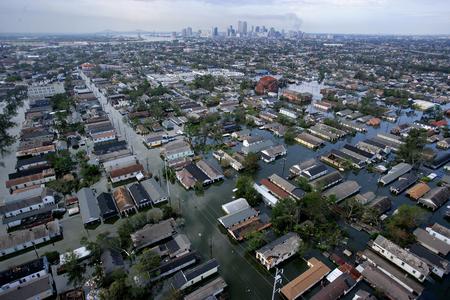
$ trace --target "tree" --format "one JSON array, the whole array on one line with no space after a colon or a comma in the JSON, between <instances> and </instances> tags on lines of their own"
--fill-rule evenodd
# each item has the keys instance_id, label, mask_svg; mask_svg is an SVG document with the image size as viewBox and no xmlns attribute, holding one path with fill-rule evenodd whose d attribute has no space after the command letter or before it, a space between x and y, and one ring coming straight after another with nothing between
<instances>
[{"instance_id":1,"label":"tree","mask_svg":"<svg viewBox=\"0 0 450 300\"><path fill-rule=\"evenodd\" d=\"M67 272L68 282L68 283L73 285L74 287L78 287L82 285L85 279L84 275L85 275L86 268L84 264L79 263L78 258L76 254L72 252L70 252L67 257L64 266L65 271Z\"/></svg>"},{"instance_id":2,"label":"tree","mask_svg":"<svg viewBox=\"0 0 450 300\"><path fill-rule=\"evenodd\" d=\"M301 207L294 199L290 198L284 198L286 199L279 200L273 208L272 210L271 221L274 229L279 233L286 233L292 231L294 228L294 226L299 224L300 220Z\"/></svg>"},{"instance_id":3,"label":"tree","mask_svg":"<svg viewBox=\"0 0 450 300\"><path fill-rule=\"evenodd\" d=\"M160 265L161 260L159 256L153 251L149 249L145 249L142 253L138 258L136 263L133 267L134 269L141 278L148 279L155 275L150 273L152 271Z\"/></svg>"},{"instance_id":4,"label":"tree","mask_svg":"<svg viewBox=\"0 0 450 300\"><path fill-rule=\"evenodd\" d=\"M415 241L415 236L410 232L418 226L423 222L425 215L424 211L421 207L406 205L401 205L398 209L397 213L387 220L386 225L386 230L385 235L393 241L403 247Z\"/></svg>"},{"instance_id":5,"label":"tree","mask_svg":"<svg viewBox=\"0 0 450 300\"><path fill-rule=\"evenodd\" d=\"M312 187L309 182L305 177L300 176L297 180L297 183L300 188L306 192L310 192L312 191Z\"/></svg>"},{"instance_id":6,"label":"tree","mask_svg":"<svg viewBox=\"0 0 450 300\"><path fill-rule=\"evenodd\" d=\"M250 173L255 173L259 168L258 159L259 161L259 155L255 153L251 152L245 156L245 161L244 159L243 165L247 173L252 174Z\"/></svg>"},{"instance_id":7,"label":"tree","mask_svg":"<svg viewBox=\"0 0 450 300\"><path fill-rule=\"evenodd\" d=\"M153 223L157 223L162 220L163 216L163 211L159 208L153 208L148 211L147 212L147 219L148 221Z\"/></svg>"},{"instance_id":8,"label":"tree","mask_svg":"<svg viewBox=\"0 0 450 300\"><path fill-rule=\"evenodd\" d=\"M253 252L262 247L265 243L264 235L260 232L252 232L246 236L247 241L248 239L247 248L247 252Z\"/></svg>"},{"instance_id":9,"label":"tree","mask_svg":"<svg viewBox=\"0 0 450 300\"><path fill-rule=\"evenodd\" d=\"M252 178L248 176L242 175L237 179L236 186L237 190L236 192L236 196L240 198L245 198L251 206L255 206L259 204L262 200L261 196L253 187L253 182Z\"/></svg>"},{"instance_id":10,"label":"tree","mask_svg":"<svg viewBox=\"0 0 450 300\"><path fill-rule=\"evenodd\" d=\"M399 148L399 150L397 154L397 158L413 165L420 165L423 160L422 152L426 143L426 131L419 129L411 129L409 132L407 137L404 142Z\"/></svg>"},{"instance_id":11,"label":"tree","mask_svg":"<svg viewBox=\"0 0 450 300\"><path fill-rule=\"evenodd\" d=\"M60 176L64 175L70 172L72 169L75 163L72 159L69 152L66 150L62 150L64 151L60 151L56 154L51 154L49 155L49 159L57 175Z\"/></svg>"},{"instance_id":12,"label":"tree","mask_svg":"<svg viewBox=\"0 0 450 300\"><path fill-rule=\"evenodd\" d=\"M297 131L292 127L289 127L286 131L284 135L284 140L286 144L291 145L295 143L295 139L297 135Z\"/></svg>"}]
</instances>

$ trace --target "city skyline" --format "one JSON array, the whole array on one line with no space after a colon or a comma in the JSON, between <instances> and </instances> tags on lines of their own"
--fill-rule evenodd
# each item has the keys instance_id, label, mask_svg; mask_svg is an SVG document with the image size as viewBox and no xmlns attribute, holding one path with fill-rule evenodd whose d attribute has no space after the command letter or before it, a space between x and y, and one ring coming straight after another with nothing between
<instances>
[{"instance_id":1,"label":"city skyline","mask_svg":"<svg viewBox=\"0 0 450 300\"><path fill-rule=\"evenodd\" d=\"M94 0L63 1L45 0L36 1L16 0L7 0L0 2L0 33L92 33L106 30L119 31L133 31L137 30L152 31L179 32L181 28L189 27L205 31L215 27L224 33L231 24L237 29L239 20L247 21L249 31L251 25L263 25L279 29L321 33L354 34L416 34L421 35L450 34L450 2L443 0L433 0L429 1L415 0L410 1L402 0L395 1L383 0L322 0L318 1L304 0L299 1L289 0L276 0L260 1L248 0L242 1L196 0L183 1L177 0Z\"/></svg>"}]
</instances>

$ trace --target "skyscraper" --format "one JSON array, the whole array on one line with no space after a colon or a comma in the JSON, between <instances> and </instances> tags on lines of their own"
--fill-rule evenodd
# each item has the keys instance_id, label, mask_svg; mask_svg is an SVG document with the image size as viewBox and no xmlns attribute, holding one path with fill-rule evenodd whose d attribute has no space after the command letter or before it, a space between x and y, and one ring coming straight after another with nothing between
<instances>
[{"instance_id":1,"label":"skyscraper","mask_svg":"<svg viewBox=\"0 0 450 300\"><path fill-rule=\"evenodd\" d=\"M248 22L244 21L242 23L242 33L244 36L247 35L247 23Z\"/></svg>"}]
</instances>

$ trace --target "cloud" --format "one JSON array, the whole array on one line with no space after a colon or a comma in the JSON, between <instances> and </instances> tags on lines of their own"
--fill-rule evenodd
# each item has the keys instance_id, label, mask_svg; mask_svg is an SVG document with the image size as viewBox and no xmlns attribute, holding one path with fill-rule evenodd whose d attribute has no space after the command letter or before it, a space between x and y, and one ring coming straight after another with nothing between
<instances>
[{"instance_id":1,"label":"cloud","mask_svg":"<svg viewBox=\"0 0 450 300\"><path fill-rule=\"evenodd\" d=\"M264 25L281 29L299 29L309 32L362 33L450 33L450 0L444 0L241 0L0 0L0 32L94 32L110 28L116 30L131 30L138 29L160 31L173 31L188 26L198 29L210 30L214 25L223 30L231 24L236 24L238 20L247 20L250 25Z\"/></svg>"}]
</instances>

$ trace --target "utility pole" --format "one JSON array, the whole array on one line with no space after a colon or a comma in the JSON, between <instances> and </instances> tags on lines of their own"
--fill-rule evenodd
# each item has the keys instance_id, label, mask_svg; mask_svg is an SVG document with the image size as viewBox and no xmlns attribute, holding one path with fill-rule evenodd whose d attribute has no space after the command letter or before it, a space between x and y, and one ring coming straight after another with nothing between
<instances>
[{"instance_id":1,"label":"utility pole","mask_svg":"<svg viewBox=\"0 0 450 300\"><path fill-rule=\"evenodd\" d=\"M170 195L169 182L167 170L167 161L168 160L164 159L164 163L165 171L167 188L167 192L169 200L169 204L171 204L171 199Z\"/></svg>"},{"instance_id":2,"label":"utility pole","mask_svg":"<svg viewBox=\"0 0 450 300\"><path fill-rule=\"evenodd\" d=\"M280 292L280 288L277 288L277 285L282 283L282 279L281 275L283 274L283 269L280 269L276 268L276 273L275 273L273 289L272 296L272 300L276 299L275 298L275 294Z\"/></svg>"},{"instance_id":3,"label":"utility pole","mask_svg":"<svg viewBox=\"0 0 450 300\"><path fill-rule=\"evenodd\" d=\"M286 157L284 157L283 160L283 164L282 173L281 177L284 178L284 174L286 161Z\"/></svg>"}]
</instances>

